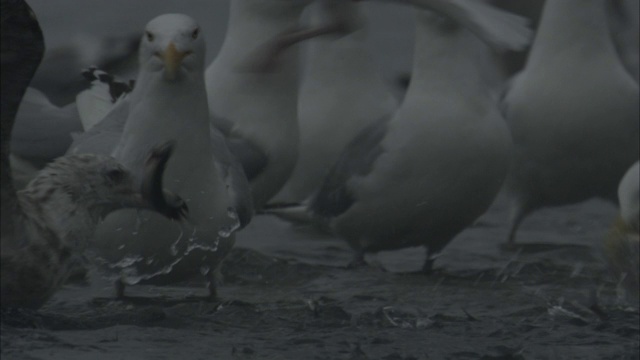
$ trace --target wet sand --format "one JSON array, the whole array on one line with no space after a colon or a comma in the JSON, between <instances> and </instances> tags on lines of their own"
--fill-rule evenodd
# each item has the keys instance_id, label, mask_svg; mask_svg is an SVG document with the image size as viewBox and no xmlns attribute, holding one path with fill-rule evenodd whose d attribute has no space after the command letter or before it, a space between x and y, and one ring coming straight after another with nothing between
<instances>
[{"instance_id":1,"label":"wet sand","mask_svg":"<svg viewBox=\"0 0 640 360\"><path fill-rule=\"evenodd\" d=\"M224 284L219 288L220 301L210 302L200 298L206 294L203 279L171 287L133 286L126 289L131 297L125 301L114 300L114 288L95 271L90 272L90 284L67 286L37 314L2 314L2 359L438 359L635 359L639 358L639 313L618 300L615 283L609 276L599 247L616 213L612 205L599 201L540 212L525 222L518 237L523 246L517 251L501 250L500 244L506 233L506 204L501 198L489 212L448 246L436 263L439 269L432 277L417 273L425 256L420 248L369 256L369 268L345 269L352 253L339 239L302 228L295 228L272 217L260 216L238 236L238 243L222 269Z\"/></svg>"}]
</instances>

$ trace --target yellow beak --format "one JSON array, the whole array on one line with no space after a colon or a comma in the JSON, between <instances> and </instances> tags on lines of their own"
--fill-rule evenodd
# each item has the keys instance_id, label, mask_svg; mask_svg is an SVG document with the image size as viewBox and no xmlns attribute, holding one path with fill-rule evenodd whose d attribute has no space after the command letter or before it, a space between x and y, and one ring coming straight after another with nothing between
<instances>
[{"instance_id":1,"label":"yellow beak","mask_svg":"<svg viewBox=\"0 0 640 360\"><path fill-rule=\"evenodd\" d=\"M165 78L168 80L174 80L177 76L179 69L184 58L192 52L190 51L181 52L176 49L175 45L171 42L164 51L161 55L165 65Z\"/></svg>"}]
</instances>

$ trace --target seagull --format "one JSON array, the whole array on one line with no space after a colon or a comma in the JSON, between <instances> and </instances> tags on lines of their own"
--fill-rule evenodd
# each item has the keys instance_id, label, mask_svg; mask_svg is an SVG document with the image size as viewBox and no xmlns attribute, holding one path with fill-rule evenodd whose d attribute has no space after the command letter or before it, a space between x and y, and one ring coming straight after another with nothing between
<instances>
[{"instance_id":1,"label":"seagull","mask_svg":"<svg viewBox=\"0 0 640 360\"><path fill-rule=\"evenodd\" d=\"M209 106L212 116L212 124L224 132L228 139L231 150L242 164L251 186L254 205L258 210L280 190L289 177L296 163L299 140L299 129L297 119L298 63L296 50L281 51L276 64L257 72L255 64L248 67L247 62L258 56L269 58L269 51L263 54L265 45L276 42L282 50L300 39L335 31L330 25L323 29L303 30L298 34L300 15L311 0L286 1L276 0L255 1L251 0L235 0L231 2L229 23L226 36L220 53L207 69L205 75Z\"/></svg>"},{"instance_id":2,"label":"seagull","mask_svg":"<svg viewBox=\"0 0 640 360\"><path fill-rule=\"evenodd\" d=\"M568 0L547 0L537 34L525 69L512 80L502 102L503 112L513 137L514 146L512 166L505 187L511 199L510 222L507 245L514 246L518 226L530 214L539 208L576 203L597 196L614 201L618 182L626 170L638 159L639 133L639 85L627 70L613 44L609 28L611 11L616 2Z\"/></svg>"},{"instance_id":3,"label":"seagull","mask_svg":"<svg viewBox=\"0 0 640 360\"><path fill-rule=\"evenodd\" d=\"M363 264L365 254L422 245L428 250L423 272L429 273L439 252L460 232L486 211L500 189L508 170L510 143L509 133L498 107L498 100L492 81L484 72L494 55L487 44L497 50L520 49L528 43L530 34L523 19L478 2L471 5L473 13L466 6L472 2L453 1L458 12L445 17L418 10L412 79L403 102L389 121L382 119L366 128L349 143L317 192L304 209L349 243L356 252L351 266ZM472 18L455 19L462 14L472 14ZM415 2L419 6L425 6L424 2Z\"/></svg>"},{"instance_id":4,"label":"seagull","mask_svg":"<svg viewBox=\"0 0 640 360\"><path fill-rule=\"evenodd\" d=\"M318 26L324 23L343 22L351 32L337 38L333 37L320 38L311 43L306 58L305 70L298 101L298 118L300 130L299 156L293 173L275 200L283 202L300 202L306 199L320 187L330 168L335 163L344 147L364 128L383 118L389 119L398 107L398 102L388 89L366 45L366 19L363 13L362 6L349 1L323 0L313 5L312 23Z\"/></svg>"},{"instance_id":5,"label":"seagull","mask_svg":"<svg viewBox=\"0 0 640 360\"><path fill-rule=\"evenodd\" d=\"M636 162L626 173L620 182L618 189L618 198L620 206L620 214L609 234L605 241L605 252L611 269L625 292L625 298L633 305L637 306L639 297L640 287L639 263L640 259L640 237L639 233L640 227L639 221L640 217L640 163Z\"/></svg>"},{"instance_id":6,"label":"seagull","mask_svg":"<svg viewBox=\"0 0 640 360\"><path fill-rule=\"evenodd\" d=\"M110 153L138 178L146 155L153 144L171 139L176 141L175 159L166 169L165 180L168 188L183 195L190 209L188 226L168 221L150 212L123 211L107 217L96 233L96 253L111 267L120 270L121 277L116 281L118 296L124 296L124 286L140 283L152 283L161 284L203 272L207 277L210 298L216 297L215 274L222 260L233 246L235 238L234 231L247 224L253 212L245 178L242 190L242 177L231 167L234 160L226 148L225 138L211 129L204 80L205 43L198 24L190 17L180 14L167 14L156 17L147 24L141 41L139 53L140 69L133 91L121 101L117 101L105 117L78 138L70 148L71 153Z\"/></svg>"},{"instance_id":7,"label":"seagull","mask_svg":"<svg viewBox=\"0 0 640 360\"><path fill-rule=\"evenodd\" d=\"M81 255L101 218L116 210L129 207L153 209L172 219L181 219L187 211L181 199L172 193L162 189L162 173L171 153L171 145L155 149L145 164L145 172L141 187L137 187L130 173L112 158L98 155L72 155L59 158L44 168L25 188L15 193L9 161L9 145L13 126L19 104L35 71L41 60L44 50L43 35L34 13L24 1L2 1L2 117L0 122L2 130L1 143L2 203L1 232L1 308L40 308L64 282L71 269L73 257Z\"/></svg>"}]
</instances>

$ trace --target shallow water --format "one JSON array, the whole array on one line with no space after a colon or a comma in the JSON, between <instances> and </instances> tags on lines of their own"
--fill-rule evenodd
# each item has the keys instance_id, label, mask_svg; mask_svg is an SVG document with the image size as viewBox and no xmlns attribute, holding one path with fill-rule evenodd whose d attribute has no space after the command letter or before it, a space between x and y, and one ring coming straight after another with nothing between
<instances>
[{"instance_id":1,"label":"shallow water","mask_svg":"<svg viewBox=\"0 0 640 360\"><path fill-rule=\"evenodd\" d=\"M421 268L424 253L415 249L384 253L367 258L372 266L355 269L344 268L352 255L343 241L306 229L297 229L274 218L261 216L238 235L238 244L223 266L224 284L218 289L221 301L211 302L201 299L206 293L203 278L170 287L134 286L127 288L128 301L116 301L112 285L93 270L90 285L68 285L37 314L3 314L2 359L289 359L638 359L639 313L618 302L615 284L608 276L599 247L615 213L614 207L596 200L581 205L542 211L524 223L519 239L523 246L519 251L502 251L499 245L506 234L504 201L500 199L474 226L461 234L443 253L436 263L439 269L432 277L413 272Z\"/></svg>"}]
</instances>

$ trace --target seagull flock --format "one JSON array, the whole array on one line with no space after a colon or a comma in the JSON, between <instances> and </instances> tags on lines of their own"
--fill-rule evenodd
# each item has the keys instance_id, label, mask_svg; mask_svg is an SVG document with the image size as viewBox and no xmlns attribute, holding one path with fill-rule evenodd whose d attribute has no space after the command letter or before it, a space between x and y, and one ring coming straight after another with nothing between
<instances>
[{"instance_id":1,"label":"seagull flock","mask_svg":"<svg viewBox=\"0 0 640 360\"><path fill-rule=\"evenodd\" d=\"M638 148L639 144L638 13L637 0L546 0L535 34L526 19L478 0L388 0L384 2L415 8L415 41L410 83L402 99L398 99L382 76L367 41L366 0L232 0L224 44L212 64L205 63L205 35L196 21L184 14L163 14L141 25L137 79L126 82L95 68L84 71L91 87L79 93L74 103L59 108L29 84L42 58L45 43L35 14L23 0L2 0L2 210L2 292L2 307L41 307L64 282L74 259L90 251L95 262L112 270L118 296L125 296L125 287L141 283L164 285L202 273L208 282L208 298L216 298L217 276L222 262L235 243L235 235L260 213L327 229L348 243L355 253L349 267L366 265L364 254L420 246L428 252L422 272L432 273L434 261L447 244L486 212L501 191L510 199L509 229L504 244L517 249L516 232L526 217L538 209L576 203L597 196L620 204L620 217L605 243L612 267L638 297ZM524 68L510 78L500 58L505 52L530 50ZM302 57L296 44L310 42L308 56ZM302 12L311 11L308 25Z\"/></svg>"}]
</instances>

